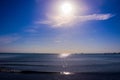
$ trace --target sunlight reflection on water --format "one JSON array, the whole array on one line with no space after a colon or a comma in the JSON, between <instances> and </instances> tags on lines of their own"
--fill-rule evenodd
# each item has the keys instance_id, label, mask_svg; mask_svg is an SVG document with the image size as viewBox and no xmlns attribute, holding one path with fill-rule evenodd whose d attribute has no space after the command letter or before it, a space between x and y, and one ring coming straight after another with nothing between
<instances>
[{"instance_id":1,"label":"sunlight reflection on water","mask_svg":"<svg viewBox=\"0 0 120 80\"><path fill-rule=\"evenodd\" d=\"M63 54L59 54L59 58L65 58L71 55L70 53L61 53Z\"/></svg>"},{"instance_id":2,"label":"sunlight reflection on water","mask_svg":"<svg viewBox=\"0 0 120 80\"><path fill-rule=\"evenodd\" d=\"M61 75L72 75L74 73L68 72L60 72Z\"/></svg>"}]
</instances>

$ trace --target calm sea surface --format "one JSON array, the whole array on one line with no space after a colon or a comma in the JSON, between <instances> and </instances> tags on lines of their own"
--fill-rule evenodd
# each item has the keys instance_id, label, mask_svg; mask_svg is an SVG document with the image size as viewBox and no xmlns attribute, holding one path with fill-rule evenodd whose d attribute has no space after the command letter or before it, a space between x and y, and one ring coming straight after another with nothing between
<instances>
[{"instance_id":1,"label":"calm sea surface","mask_svg":"<svg viewBox=\"0 0 120 80\"><path fill-rule=\"evenodd\" d=\"M1 53L0 56L0 67L4 67L12 69L23 70L35 71L50 72L120 72L120 54L42 54L38 54L30 53L32 54L15 53Z\"/></svg>"}]
</instances>

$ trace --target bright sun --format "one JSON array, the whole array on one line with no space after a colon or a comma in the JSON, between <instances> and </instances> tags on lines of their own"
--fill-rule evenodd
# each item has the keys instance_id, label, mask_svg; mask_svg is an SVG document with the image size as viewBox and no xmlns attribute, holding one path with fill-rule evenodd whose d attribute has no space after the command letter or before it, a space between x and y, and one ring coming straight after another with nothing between
<instances>
[{"instance_id":1,"label":"bright sun","mask_svg":"<svg viewBox=\"0 0 120 80\"><path fill-rule=\"evenodd\" d=\"M60 8L62 15L71 15L73 12L73 8L74 8L72 4L68 2L64 2L60 7Z\"/></svg>"}]
</instances>

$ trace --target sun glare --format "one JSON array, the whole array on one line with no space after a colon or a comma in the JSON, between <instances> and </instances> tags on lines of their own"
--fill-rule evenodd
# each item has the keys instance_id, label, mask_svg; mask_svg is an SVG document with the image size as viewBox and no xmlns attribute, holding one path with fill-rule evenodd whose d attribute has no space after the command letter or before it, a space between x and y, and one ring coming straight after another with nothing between
<instances>
[{"instance_id":1,"label":"sun glare","mask_svg":"<svg viewBox=\"0 0 120 80\"><path fill-rule=\"evenodd\" d=\"M61 13L64 15L71 15L73 12L73 8L74 8L72 4L68 2L63 2L65 3L61 4L60 9L61 9Z\"/></svg>"}]
</instances>

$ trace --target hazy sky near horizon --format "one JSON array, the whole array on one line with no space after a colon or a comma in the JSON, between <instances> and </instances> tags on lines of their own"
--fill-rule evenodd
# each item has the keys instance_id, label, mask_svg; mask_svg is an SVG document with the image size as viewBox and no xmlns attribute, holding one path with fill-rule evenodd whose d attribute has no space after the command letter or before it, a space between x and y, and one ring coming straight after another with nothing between
<instances>
[{"instance_id":1,"label":"hazy sky near horizon","mask_svg":"<svg viewBox=\"0 0 120 80\"><path fill-rule=\"evenodd\" d=\"M89 53L94 52L99 52L97 53L104 52L120 52L120 0L0 0L0 52L36 52L41 53L39 52L52 53L62 53L66 52L71 53L78 52L76 53L83 52Z\"/></svg>"}]
</instances>

